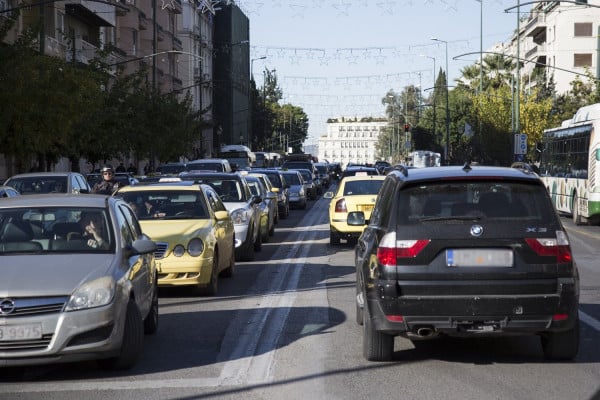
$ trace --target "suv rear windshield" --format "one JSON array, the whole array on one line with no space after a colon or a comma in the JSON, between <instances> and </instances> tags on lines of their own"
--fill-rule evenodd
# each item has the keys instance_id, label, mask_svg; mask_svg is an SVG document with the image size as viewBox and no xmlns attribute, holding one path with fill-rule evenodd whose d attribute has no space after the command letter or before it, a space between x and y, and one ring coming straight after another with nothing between
<instances>
[{"instance_id":1,"label":"suv rear windshield","mask_svg":"<svg viewBox=\"0 0 600 400\"><path fill-rule=\"evenodd\" d=\"M542 223L546 225L556 218L553 208L549 203L543 186L519 182L495 182L487 181L466 181L434 182L414 185L401 191L399 197L400 210L398 214L401 224L419 224L434 221L457 220L464 219L470 221L477 219L509 220L514 223L515 219L531 223Z\"/></svg>"}]
</instances>

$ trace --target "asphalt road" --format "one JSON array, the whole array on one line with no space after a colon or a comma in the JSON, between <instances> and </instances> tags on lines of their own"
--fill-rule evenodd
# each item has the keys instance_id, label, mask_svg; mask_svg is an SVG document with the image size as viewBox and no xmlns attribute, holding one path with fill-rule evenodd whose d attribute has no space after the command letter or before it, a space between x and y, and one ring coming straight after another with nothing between
<instances>
[{"instance_id":1,"label":"asphalt road","mask_svg":"<svg viewBox=\"0 0 600 400\"><path fill-rule=\"evenodd\" d=\"M160 328L155 336L146 336L144 355L131 371L106 372L93 362L0 370L0 399L126 399L130 400L171 399L411 399L590 399L600 396L600 250L600 227L574 226L565 219L581 274L581 348L576 361L569 363L549 363L544 360L539 340L534 337L460 339L443 339L414 343L402 338L396 338L394 361L385 363L366 362L362 356L362 330L354 321L354 281L353 250L351 245L329 247L328 200L311 201L308 210L293 210L289 219L279 221L275 234L253 262L238 263L233 278L220 280L218 296L198 297L183 289L160 290Z\"/></svg>"}]
</instances>

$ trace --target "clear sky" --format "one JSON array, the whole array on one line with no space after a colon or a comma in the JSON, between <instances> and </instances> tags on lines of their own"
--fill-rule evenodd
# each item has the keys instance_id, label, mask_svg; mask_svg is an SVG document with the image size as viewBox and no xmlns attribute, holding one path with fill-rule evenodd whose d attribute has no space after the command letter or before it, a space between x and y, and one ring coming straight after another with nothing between
<instances>
[{"instance_id":1,"label":"clear sky","mask_svg":"<svg viewBox=\"0 0 600 400\"><path fill-rule=\"evenodd\" d=\"M258 86L262 87L263 69L275 70L284 97L283 102L302 107L309 117L309 138L305 145L316 144L317 138L325 133L327 118L343 116L384 116L382 99L390 89L399 94L406 85L422 86L425 97L434 83L434 62L436 71L446 68L446 43L430 39L435 38L447 42L448 66L451 86L460 75L461 69L476 62L480 54L455 57L472 52L479 52L482 44L484 52L496 43L508 41L517 26L517 9L504 11L526 1L514 0L453 0L244 0L236 2L249 18L252 67L252 71ZM521 13L527 13L531 6L521 6Z\"/></svg>"}]
</instances>

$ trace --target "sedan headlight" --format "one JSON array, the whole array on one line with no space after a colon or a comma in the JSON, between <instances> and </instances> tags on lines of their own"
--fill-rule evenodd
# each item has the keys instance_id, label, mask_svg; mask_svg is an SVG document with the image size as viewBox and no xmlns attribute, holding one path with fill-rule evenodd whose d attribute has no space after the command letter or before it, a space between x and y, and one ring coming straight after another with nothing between
<instances>
[{"instance_id":1,"label":"sedan headlight","mask_svg":"<svg viewBox=\"0 0 600 400\"><path fill-rule=\"evenodd\" d=\"M201 255L204 250L204 246L203 241L199 238L193 238L188 244L188 251L191 256L196 257L200 255Z\"/></svg>"},{"instance_id":2,"label":"sedan headlight","mask_svg":"<svg viewBox=\"0 0 600 400\"><path fill-rule=\"evenodd\" d=\"M180 257L184 255L185 253L185 249L183 245L177 244L173 249L173 255L176 257Z\"/></svg>"},{"instance_id":3,"label":"sedan headlight","mask_svg":"<svg viewBox=\"0 0 600 400\"><path fill-rule=\"evenodd\" d=\"M247 224L250 218L249 213L246 209L237 209L232 212L231 215L234 224Z\"/></svg>"},{"instance_id":4,"label":"sedan headlight","mask_svg":"<svg viewBox=\"0 0 600 400\"><path fill-rule=\"evenodd\" d=\"M64 311L72 311L103 306L109 304L113 299L115 292L115 288L116 284L113 278L106 276L86 283L79 287L71 296Z\"/></svg>"}]
</instances>

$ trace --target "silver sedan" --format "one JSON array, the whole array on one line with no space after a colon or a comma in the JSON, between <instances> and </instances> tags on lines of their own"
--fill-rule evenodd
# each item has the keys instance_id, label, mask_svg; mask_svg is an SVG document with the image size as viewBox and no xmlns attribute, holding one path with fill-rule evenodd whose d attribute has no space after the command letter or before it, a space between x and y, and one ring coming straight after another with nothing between
<instances>
[{"instance_id":1,"label":"silver sedan","mask_svg":"<svg viewBox=\"0 0 600 400\"><path fill-rule=\"evenodd\" d=\"M0 366L20 366L97 359L103 367L122 369L132 367L142 352L144 333L155 333L158 324L157 276L154 259L155 243L143 234L134 213L124 201L116 198L92 195L49 194L34 196L20 196L0 201L0 353Z\"/></svg>"}]
</instances>

